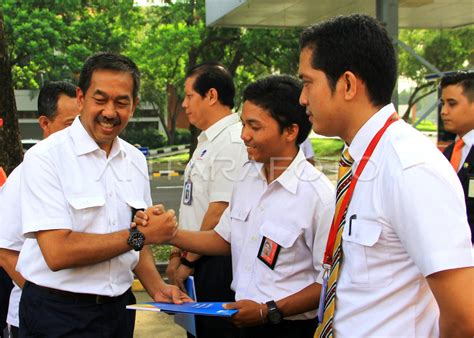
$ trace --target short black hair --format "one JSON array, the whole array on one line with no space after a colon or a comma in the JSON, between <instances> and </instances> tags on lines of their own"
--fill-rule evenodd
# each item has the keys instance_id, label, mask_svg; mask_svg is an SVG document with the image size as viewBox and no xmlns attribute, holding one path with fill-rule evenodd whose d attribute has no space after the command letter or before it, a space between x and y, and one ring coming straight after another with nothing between
<instances>
[{"instance_id":1,"label":"short black hair","mask_svg":"<svg viewBox=\"0 0 474 338\"><path fill-rule=\"evenodd\" d=\"M299 145L307 138L311 128L311 123L306 113L306 108L299 104L299 99L302 89L302 85L300 81L288 75L270 75L250 84L245 88L243 96L244 101L248 101L265 110L277 121L281 134L285 128L297 123L299 129L296 144Z\"/></svg>"},{"instance_id":2,"label":"short black hair","mask_svg":"<svg viewBox=\"0 0 474 338\"><path fill-rule=\"evenodd\" d=\"M57 105L60 95L65 95L71 98L76 98L76 86L68 82L64 81L58 81L56 82L50 82L44 85L41 89L39 93L38 100L38 117L44 116L53 121L57 114Z\"/></svg>"},{"instance_id":3,"label":"short black hair","mask_svg":"<svg viewBox=\"0 0 474 338\"><path fill-rule=\"evenodd\" d=\"M192 88L203 97L204 97L209 90L213 87L218 93L218 99L221 104L232 109L234 105L235 87L231 73L227 69L224 65L218 62L207 62L196 65L187 71L186 78L195 77L195 80Z\"/></svg>"},{"instance_id":4,"label":"short black hair","mask_svg":"<svg viewBox=\"0 0 474 338\"><path fill-rule=\"evenodd\" d=\"M329 80L329 84L333 92L340 77L345 71L350 71L360 78L366 85L371 103L377 106L385 105L391 102L391 97L397 78L397 62L394 47L385 29L379 21L372 17L362 14L354 14L346 16L338 16L328 21L308 27L302 33L300 39L300 49L308 48L312 50L312 67L324 72Z\"/></svg>"},{"instance_id":5,"label":"short black hair","mask_svg":"<svg viewBox=\"0 0 474 338\"><path fill-rule=\"evenodd\" d=\"M127 72L131 74L133 79L133 99L137 98L140 87L140 73L138 68L134 62L129 58L122 55L106 52L100 52L88 58L85 62L81 71L78 85L82 92L85 94L90 85L91 79L94 71L99 70L110 70L114 71Z\"/></svg>"},{"instance_id":6,"label":"short black hair","mask_svg":"<svg viewBox=\"0 0 474 338\"><path fill-rule=\"evenodd\" d=\"M446 75L441 78L440 86L442 89L450 85L460 85L463 90L463 94L468 98L469 102L474 102L474 71L460 71L455 73Z\"/></svg>"}]
</instances>

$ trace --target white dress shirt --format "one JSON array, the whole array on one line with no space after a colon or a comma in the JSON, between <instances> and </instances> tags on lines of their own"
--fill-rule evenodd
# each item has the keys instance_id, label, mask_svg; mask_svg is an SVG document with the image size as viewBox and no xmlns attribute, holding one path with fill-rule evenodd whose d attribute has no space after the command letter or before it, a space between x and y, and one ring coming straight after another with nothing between
<instances>
[{"instance_id":1,"label":"white dress shirt","mask_svg":"<svg viewBox=\"0 0 474 338\"><path fill-rule=\"evenodd\" d=\"M184 204L182 195L179 213L180 228L191 230L199 230L203 219L210 203L215 202L229 202L233 186L239 175L241 168L248 158L246 149L240 137L242 127L238 115L234 113L218 121L198 136L198 144L186 168L184 178L185 184L189 179L192 183L192 200L191 205Z\"/></svg>"},{"instance_id":2,"label":"white dress shirt","mask_svg":"<svg viewBox=\"0 0 474 338\"><path fill-rule=\"evenodd\" d=\"M233 271L232 289L236 292L236 300L248 299L261 303L273 300L277 301L293 294L316 282L321 283L321 264L330 225L333 216L335 200L334 187L325 176L306 161L304 153L300 150L289 167L275 180L268 185L264 176L262 164L250 161L244 166L241 178L235 185L230 203L215 230L222 238L231 244ZM264 235L281 246L274 269L272 269L257 258ZM316 310L285 318L292 320L313 318L317 315Z\"/></svg>"},{"instance_id":3,"label":"white dress shirt","mask_svg":"<svg viewBox=\"0 0 474 338\"><path fill-rule=\"evenodd\" d=\"M132 272L138 261L138 252L129 251L109 260L91 265L52 272L46 264L37 241L33 234L38 231L57 229L67 229L77 232L104 234L130 228L132 208L145 208L151 204L150 190L146 160L141 151L117 137L114 141L109 156L100 148L83 127L78 117L71 126L50 136L27 152L23 164L23 171L21 187L21 201L23 221L23 232L27 238L21 251L17 269L27 280L39 285L74 292L113 296L121 295L130 287L133 280Z\"/></svg>"},{"instance_id":4,"label":"white dress shirt","mask_svg":"<svg viewBox=\"0 0 474 338\"><path fill-rule=\"evenodd\" d=\"M472 266L470 231L467 221L463 191L458 179L450 164L438 149L423 135L401 120L394 123L386 130L358 181L348 209L343 235L343 258L337 286L334 328L336 337L439 337L439 309L425 277L443 270ZM351 168L354 173L370 141L395 110L391 104L381 109L357 133L349 148L349 152L356 164ZM355 214L357 219L349 220Z\"/></svg>"},{"instance_id":5,"label":"white dress shirt","mask_svg":"<svg viewBox=\"0 0 474 338\"><path fill-rule=\"evenodd\" d=\"M22 233L21 211L20 188L22 165L21 164L11 172L6 182L0 189L0 248L20 252L25 239ZM11 291L7 316L7 323L19 328L19 304L21 296L21 289L14 282L14 287Z\"/></svg>"},{"instance_id":6,"label":"white dress shirt","mask_svg":"<svg viewBox=\"0 0 474 338\"><path fill-rule=\"evenodd\" d=\"M306 159L314 159L314 151L310 140L308 136L300 145L300 147L304 154Z\"/></svg>"},{"instance_id":7,"label":"white dress shirt","mask_svg":"<svg viewBox=\"0 0 474 338\"><path fill-rule=\"evenodd\" d=\"M461 168L466 160L467 157L474 143L474 130L471 130L462 137L462 139L464 143L464 145L461 151L461 157L460 161L459 166L456 171L458 172Z\"/></svg>"}]
</instances>

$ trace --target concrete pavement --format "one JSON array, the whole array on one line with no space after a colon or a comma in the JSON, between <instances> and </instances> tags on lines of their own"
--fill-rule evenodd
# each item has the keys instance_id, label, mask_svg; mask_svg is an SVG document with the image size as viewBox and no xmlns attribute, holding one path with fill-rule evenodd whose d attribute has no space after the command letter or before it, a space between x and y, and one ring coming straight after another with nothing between
<instances>
[{"instance_id":1,"label":"concrete pavement","mask_svg":"<svg viewBox=\"0 0 474 338\"><path fill-rule=\"evenodd\" d=\"M136 316L134 336L136 338L186 338L186 331L178 325L174 323L174 317L163 313L147 311L137 311ZM134 294L138 303L148 302L152 300L145 291L134 291Z\"/></svg>"}]
</instances>

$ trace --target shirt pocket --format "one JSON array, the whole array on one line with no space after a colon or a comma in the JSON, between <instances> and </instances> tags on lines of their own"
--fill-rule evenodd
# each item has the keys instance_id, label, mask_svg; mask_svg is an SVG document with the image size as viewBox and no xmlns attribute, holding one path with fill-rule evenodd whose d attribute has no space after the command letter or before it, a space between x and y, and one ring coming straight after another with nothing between
<instances>
[{"instance_id":1,"label":"shirt pocket","mask_svg":"<svg viewBox=\"0 0 474 338\"><path fill-rule=\"evenodd\" d=\"M249 207L240 208L232 207L230 213L230 218L234 220L242 222L246 222L248 219L248 218L251 208Z\"/></svg>"},{"instance_id":2,"label":"shirt pocket","mask_svg":"<svg viewBox=\"0 0 474 338\"><path fill-rule=\"evenodd\" d=\"M131 197L127 197L123 199L126 205L126 208L120 208L118 212L119 212L119 216L118 216L120 220L125 220L124 222L119 223L119 226L117 230L127 229L129 228L132 221L132 213L133 209L137 210L141 209L145 210L147 209L147 205L143 199Z\"/></svg>"},{"instance_id":3,"label":"shirt pocket","mask_svg":"<svg viewBox=\"0 0 474 338\"><path fill-rule=\"evenodd\" d=\"M104 208L106 201L104 195L88 195L86 196L72 195L70 196L66 196L69 206L69 210L73 221L73 231L97 233L104 233L107 229L105 228L101 229L96 226L98 220L104 220L105 219L106 208Z\"/></svg>"},{"instance_id":4,"label":"shirt pocket","mask_svg":"<svg viewBox=\"0 0 474 338\"><path fill-rule=\"evenodd\" d=\"M289 226L272 221L264 221L260 229L260 236L261 234L260 243L264 237L268 238L277 243L280 247L280 248L274 268L275 276L278 279L286 277L293 272L297 248L295 243L300 235L300 232ZM259 265L265 266L261 261Z\"/></svg>"},{"instance_id":5,"label":"shirt pocket","mask_svg":"<svg viewBox=\"0 0 474 338\"><path fill-rule=\"evenodd\" d=\"M344 269L347 269L351 283L358 286L375 287L382 287L388 285L393 279L391 263L387 262L387 255L389 254L381 243L383 224L373 221L360 219L352 219L350 225L346 222L343 234L343 249L344 255L343 259ZM349 229L351 233L349 236Z\"/></svg>"}]
</instances>

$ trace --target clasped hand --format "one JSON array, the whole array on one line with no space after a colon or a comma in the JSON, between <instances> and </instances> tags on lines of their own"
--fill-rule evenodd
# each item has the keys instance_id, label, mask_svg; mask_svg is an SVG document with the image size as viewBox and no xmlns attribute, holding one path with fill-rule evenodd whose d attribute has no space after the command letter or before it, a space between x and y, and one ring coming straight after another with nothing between
<instances>
[{"instance_id":1,"label":"clasped hand","mask_svg":"<svg viewBox=\"0 0 474 338\"><path fill-rule=\"evenodd\" d=\"M148 208L146 211L138 211L134 217L133 223L134 222L136 226L144 227L140 230L144 233L146 240L146 244L161 244L170 241L175 236L178 229L178 225L174 209L166 210L163 205L159 204Z\"/></svg>"}]
</instances>

